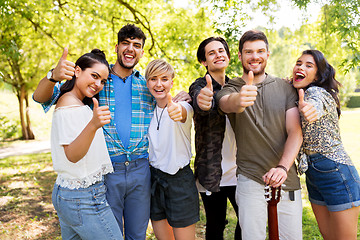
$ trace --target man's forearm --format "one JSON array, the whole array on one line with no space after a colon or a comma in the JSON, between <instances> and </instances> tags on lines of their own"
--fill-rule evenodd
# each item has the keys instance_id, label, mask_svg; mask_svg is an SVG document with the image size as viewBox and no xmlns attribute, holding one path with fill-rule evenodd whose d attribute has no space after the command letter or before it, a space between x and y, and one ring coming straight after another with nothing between
<instances>
[{"instance_id":1,"label":"man's forearm","mask_svg":"<svg viewBox=\"0 0 360 240\"><path fill-rule=\"evenodd\" d=\"M242 113L245 109L245 107L241 106L239 101L238 100L238 93L231 93L233 94L223 96L219 101L219 106L222 111L226 113Z\"/></svg>"},{"instance_id":2,"label":"man's forearm","mask_svg":"<svg viewBox=\"0 0 360 240\"><path fill-rule=\"evenodd\" d=\"M46 102L50 100L52 96L55 84L55 83L48 80L47 77L44 77L39 83L33 95L33 99L38 102L42 103Z\"/></svg>"}]
</instances>

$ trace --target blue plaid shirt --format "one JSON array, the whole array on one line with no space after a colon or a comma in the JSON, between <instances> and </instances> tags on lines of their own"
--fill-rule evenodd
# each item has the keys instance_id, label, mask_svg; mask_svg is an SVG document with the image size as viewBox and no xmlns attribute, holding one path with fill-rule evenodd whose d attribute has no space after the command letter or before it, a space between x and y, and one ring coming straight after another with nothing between
<instances>
[{"instance_id":1,"label":"blue plaid shirt","mask_svg":"<svg viewBox=\"0 0 360 240\"><path fill-rule=\"evenodd\" d=\"M139 71L134 70L132 74L132 113L131 124L130 141L128 147L125 149L118 135L114 123L115 97L113 81L110 75L103 89L99 94L100 105L108 105L110 110L112 119L110 123L103 126L103 129L110 157L116 157L125 154L130 162L132 154L136 158L141 155L147 154L148 150L148 144L147 133L150 122L153 115L153 111L155 106L155 102L146 85L146 80L140 75ZM56 101L58 99L60 92L60 84L56 84L51 99L47 102L41 105L46 113ZM121 112L121 109L117 110Z\"/></svg>"}]
</instances>

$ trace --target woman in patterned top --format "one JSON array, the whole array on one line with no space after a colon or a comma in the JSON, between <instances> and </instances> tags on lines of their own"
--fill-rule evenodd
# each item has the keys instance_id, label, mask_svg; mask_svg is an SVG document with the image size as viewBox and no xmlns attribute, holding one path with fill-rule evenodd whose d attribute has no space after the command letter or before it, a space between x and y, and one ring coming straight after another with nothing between
<instances>
[{"instance_id":1,"label":"woman in patterned top","mask_svg":"<svg viewBox=\"0 0 360 240\"><path fill-rule=\"evenodd\" d=\"M301 114L302 130L304 139L300 155L300 171L306 172L306 182L310 201L321 233L324 239L357 239L357 225L359 212L360 198L360 181L359 176L351 160L345 151L341 140L339 128L340 106L338 95L338 88L340 84L335 78L335 70L327 61L322 53L316 50L305 50L297 61L293 71L293 86L298 89L299 97L299 103L298 107Z\"/></svg>"}]
</instances>

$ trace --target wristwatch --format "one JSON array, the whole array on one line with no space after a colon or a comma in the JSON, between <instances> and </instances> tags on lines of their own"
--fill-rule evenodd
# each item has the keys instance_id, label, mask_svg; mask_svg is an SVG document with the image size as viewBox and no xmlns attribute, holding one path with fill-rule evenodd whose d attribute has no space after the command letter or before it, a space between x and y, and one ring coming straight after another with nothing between
<instances>
[{"instance_id":1,"label":"wristwatch","mask_svg":"<svg viewBox=\"0 0 360 240\"><path fill-rule=\"evenodd\" d=\"M54 69L51 69L47 74L46 76L48 80L52 82L56 83L59 81L54 80L52 77L52 73Z\"/></svg>"}]
</instances>

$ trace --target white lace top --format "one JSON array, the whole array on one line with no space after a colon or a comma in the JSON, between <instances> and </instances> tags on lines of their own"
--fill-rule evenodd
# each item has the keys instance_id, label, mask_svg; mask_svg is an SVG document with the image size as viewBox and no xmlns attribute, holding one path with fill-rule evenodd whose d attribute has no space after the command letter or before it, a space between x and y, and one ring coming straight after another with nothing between
<instances>
[{"instance_id":1,"label":"white lace top","mask_svg":"<svg viewBox=\"0 0 360 240\"><path fill-rule=\"evenodd\" d=\"M57 108L54 112L53 116L51 134L51 152L54 171L58 172L58 176L56 182L58 185L72 189L82 188L86 188L98 181L102 180L103 175L114 171L111 162L107 149L102 128L98 129L87 153L83 158L76 163L70 162L66 157L63 145L67 145L76 139L76 138L90 121L93 115L92 110L86 105L84 106L69 106Z\"/></svg>"}]
</instances>

